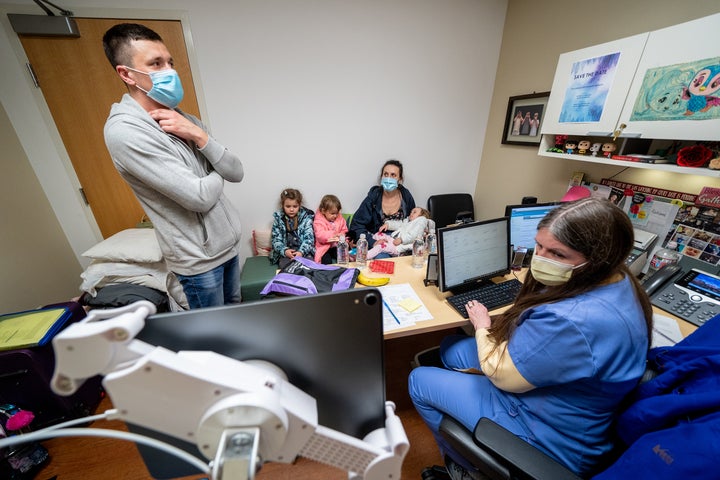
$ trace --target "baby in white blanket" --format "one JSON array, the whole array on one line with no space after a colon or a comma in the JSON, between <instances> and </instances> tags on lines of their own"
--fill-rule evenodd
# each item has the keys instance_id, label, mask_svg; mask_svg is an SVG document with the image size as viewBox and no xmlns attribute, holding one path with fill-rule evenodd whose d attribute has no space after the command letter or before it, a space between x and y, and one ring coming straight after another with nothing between
<instances>
[{"instance_id":1,"label":"baby in white blanket","mask_svg":"<svg viewBox=\"0 0 720 480\"><path fill-rule=\"evenodd\" d=\"M397 256L412 250L412 245L415 239L419 236L424 238L424 234L429 230L434 228L434 223L430 218L430 214L427 210L420 207L416 207L410 211L409 217L403 220L398 220L388 221L381 226L378 233L372 236L376 240L373 247L368 252L367 259L375 258L380 252L385 252L393 256ZM383 233L387 230L393 231L390 235Z\"/></svg>"}]
</instances>

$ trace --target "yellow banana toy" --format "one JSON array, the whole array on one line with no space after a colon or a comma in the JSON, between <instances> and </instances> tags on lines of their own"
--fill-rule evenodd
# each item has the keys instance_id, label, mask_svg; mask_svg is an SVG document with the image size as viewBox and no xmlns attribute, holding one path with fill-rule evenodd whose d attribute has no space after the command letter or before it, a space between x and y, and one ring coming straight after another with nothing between
<instances>
[{"instance_id":1,"label":"yellow banana toy","mask_svg":"<svg viewBox=\"0 0 720 480\"><path fill-rule=\"evenodd\" d=\"M376 287L385 285L389 283L390 279L389 277L373 277L367 276L361 271L358 276L357 281L361 284L367 286L371 286Z\"/></svg>"}]
</instances>

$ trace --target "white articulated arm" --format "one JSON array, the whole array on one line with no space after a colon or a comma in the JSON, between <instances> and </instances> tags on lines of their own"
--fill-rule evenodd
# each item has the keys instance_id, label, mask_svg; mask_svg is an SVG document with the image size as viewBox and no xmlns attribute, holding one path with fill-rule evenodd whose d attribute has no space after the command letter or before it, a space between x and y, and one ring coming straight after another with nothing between
<instances>
[{"instance_id":1,"label":"white articulated arm","mask_svg":"<svg viewBox=\"0 0 720 480\"><path fill-rule=\"evenodd\" d=\"M367 435L362 441L342 433L319 426L310 439L300 451L299 455L319 462L334 466L349 472L351 479L400 479L402 462L409 448L409 442L400 420L395 414L395 406L393 402L386 402L386 417L385 428L376 430Z\"/></svg>"},{"instance_id":2,"label":"white articulated arm","mask_svg":"<svg viewBox=\"0 0 720 480\"><path fill-rule=\"evenodd\" d=\"M266 364L238 361L213 352L189 351L174 352L133 339L144 325L144 319L155 311L150 302L138 302L130 306L91 314L85 321L72 325L55 337L56 367L51 386L56 393L68 395L74 392L84 380L98 374L106 375L102 383L123 420L194 443L207 459L212 459L212 479L252 479L260 465L267 461L290 463L299 455L346 470L352 479L383 480L398 480L409 443L391 402L386 405L386 427L372 432L362 440L318 425L316 400L289 383L281 371Z\"/></svg>"},{"instance_id":3,"label":"white articulated arm","mask_svg":"<svg viewBox=\"0 0 720 480\"><path fill-rule=\"evenodd\" d=\"M141 301L125 307L105 310L92 310L85 319L68 327L53 339L56 366L50 387L59 395L72 395L87 378L111 372L124 363L135 361L154 348L133 339L144 327L146 317L156 312L155 305L147 301Z\"/></svg>"}]
</instances>

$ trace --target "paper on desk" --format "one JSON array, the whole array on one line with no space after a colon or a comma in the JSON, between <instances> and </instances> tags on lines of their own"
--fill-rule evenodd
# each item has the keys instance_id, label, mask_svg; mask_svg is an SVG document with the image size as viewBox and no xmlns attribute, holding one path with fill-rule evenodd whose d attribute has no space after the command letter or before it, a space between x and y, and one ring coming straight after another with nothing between
<instances>
[{"instance_id":1,"label":"paper on desk","mask_svg":"<svg viewBox=\"0 0 720 480\"><path fill-rule=\"evenodd\" d=\"M383 309L383 315L384 331L411 326L420 321L429 320L433 318L428 309L427 309L409 283L396 284L379 287L383 300L386 305Z\"/></svg>"},{"instance_id":2,"label":"paper on desk","mask_svg":"<svg viewBox=\"0 0 720 480\"><path fill-rule=\"evenodd\" d=\"M652 335L651 348L674 345L684 338L676 321L672 318L654 313L653 316L653 330Z\"/></svg>"}]
</instances>

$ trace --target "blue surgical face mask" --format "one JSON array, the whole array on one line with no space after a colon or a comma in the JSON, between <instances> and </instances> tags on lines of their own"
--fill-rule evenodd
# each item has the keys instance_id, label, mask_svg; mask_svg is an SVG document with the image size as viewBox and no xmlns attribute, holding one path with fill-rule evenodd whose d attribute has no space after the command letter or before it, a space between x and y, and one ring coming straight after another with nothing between
<instances>
[{"instance_id":1,"label":"blue surgical face mask","mask_svg":"<svg viewBox=\"0 0 720 480\"><path fill-rule=\"evenodd\" d=\"M173 69L169 69L151 72L145 72L128 67L126 68L149 76L153 84L151 90L147 91L136 85L139 89L146 93L148 97L169 108L175 108L183 100L184 92L178 73Z\"/></svg>"},{"instance_id":2,"label":"blue surgical face mask","mask_svg":"<svg viewBox=\"0 0 720 480\"><path fill-rule=\"evenodd\" d=\"M384 190L388 192L391 192L397 189L398 185L398 180L394 178L390 177L383 177L381 180L381 184Z\"/></svg>"}]
</instances>

